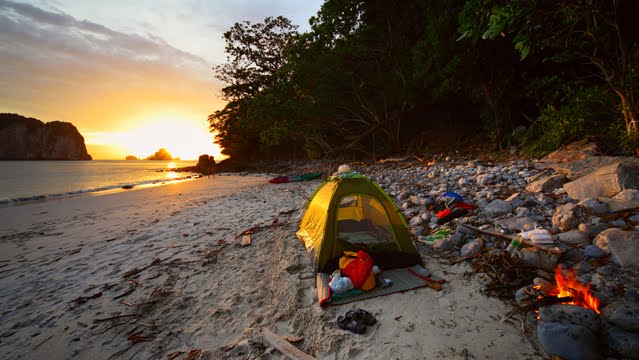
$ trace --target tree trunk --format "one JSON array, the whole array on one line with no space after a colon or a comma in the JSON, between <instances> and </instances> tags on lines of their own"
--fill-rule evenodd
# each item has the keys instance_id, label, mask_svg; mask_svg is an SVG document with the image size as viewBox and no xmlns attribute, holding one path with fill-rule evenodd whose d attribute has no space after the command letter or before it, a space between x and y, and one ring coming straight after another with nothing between
<instances>
[{"instance_id":1,"label":"tree trunk","mask_svg":"<svg viewBox=\"0 0 639 360\"><path fill-rule=\"evenodd\" d=\"M638 129L636 110L634 104L630 101L628 99L624 94L618 91L617 93L621 99L622 105L622 111L624 118L628 135L635 133L637 133Z\"/></svg>"},{"instance_id":2,"label":"tree trunk","mask_svg":"<svg viewBox=\"0 0 639 360\"><path fill-rule=\"evenodd\" d=\"M627 134L628 139L635 139L639 137L639 126L637 116L637 110L635 105L633 101L629 99L625 92L619 89L615 89L615 91L619 97L621 101L622 107L622 114L624 118ZM635 151L638 156L639 154L639 144L636 144Z\"/></svg>"}]
</instances>

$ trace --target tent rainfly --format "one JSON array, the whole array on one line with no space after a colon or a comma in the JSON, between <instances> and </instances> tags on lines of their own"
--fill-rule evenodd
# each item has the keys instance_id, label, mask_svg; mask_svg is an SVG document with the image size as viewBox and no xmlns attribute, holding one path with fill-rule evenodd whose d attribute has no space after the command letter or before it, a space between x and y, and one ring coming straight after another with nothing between
<instances>
[{"instance_id":1,"label":"tent rainfly","mask_svg":"<svg viewBox=\"0 0 639 360\"><path fill-rule=\"evenodd\" d=\"M377 265L383 269L403 268L424 264L410 237L405 219L386 192L365 176L351 172L328 179L320 184L307 203L297 236L308 251L314 250L315 271L330 274L339 267L339 258L343 255L343 251L352 251L363 250L370 254Z\"/></svg>"}]
</instances>

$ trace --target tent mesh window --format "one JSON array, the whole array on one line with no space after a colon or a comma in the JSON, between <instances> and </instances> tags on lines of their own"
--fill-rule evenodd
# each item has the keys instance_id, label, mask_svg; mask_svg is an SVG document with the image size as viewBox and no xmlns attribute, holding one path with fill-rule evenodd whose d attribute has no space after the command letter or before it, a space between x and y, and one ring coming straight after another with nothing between
<instances>
[{"instance_id":1,"label":"tent mesh window","mask_svg":"<svg viewBox=\"0 0 639 360\"><path fill-rule=\"evenodd\" d=\"M352 244L371 246L396 243L389 218L381 202L376 198L366 195L351 195L341 198L337 212L337 237Z\"/></svg>"}]
</instances>

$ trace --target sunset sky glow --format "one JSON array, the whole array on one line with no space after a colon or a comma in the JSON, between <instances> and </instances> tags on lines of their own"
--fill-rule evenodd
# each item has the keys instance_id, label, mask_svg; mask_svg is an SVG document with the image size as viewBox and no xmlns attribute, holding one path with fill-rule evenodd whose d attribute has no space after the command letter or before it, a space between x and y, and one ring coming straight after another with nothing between
<instances>
[{"instance_id":1,"label":"sunset sky glow","mask_svg":"<svg viewBox=\"0 0 639 360\"><path fill-rule=\"evenodd\" d=\"M89 153L96 159L121 159L130 154L140 157L150 156L162 146L181 159L195 159L204 152L219 157L219 152L208 129L207 116L225 105L220 96L221 83L215 77L212 68L225 61L223 33L236 22L247 20L258 23L268 16L282 15L291 19L303 31L308 29L308 19L319 11L322 1L317 0L307 1L285 0L269 1L143 0L134 2L122 0L103 1L67 0L16 2L0 0L0 112L15 113L47 122L56 120L72 122L84 136Z\"/></svg>"}]
</instances>

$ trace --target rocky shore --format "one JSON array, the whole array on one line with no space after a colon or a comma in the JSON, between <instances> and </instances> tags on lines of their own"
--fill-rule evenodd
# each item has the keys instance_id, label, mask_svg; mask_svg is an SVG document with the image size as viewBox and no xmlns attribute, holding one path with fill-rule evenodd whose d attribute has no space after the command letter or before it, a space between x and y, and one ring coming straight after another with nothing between
<instances>
[{"instance_id":1,"label":"rocky shore","mask_svg":"<svg viewBox=\"0 0 639 360\"><path fill-rule=\"evenodd\" d=\"M424 251L453 262L467 261L478 272L486 272L494 278L486 292L518 304L522 330L533 329L532 342L537 342L546 353L568 359L639 358L639 210L639 182L637 158L608 157L595 155L590 146L582 144L559 151L540 161L520 160L496 163L472 160L456 161L450 158L428 163L411 159L384 165L360 165L357 170L368 175L391 195L409 223L411 232ZM524 300L523 290L543 282L552 287L556 281L554 274L558 266L561 272L574 271L579 282L590 287L592 293L600 302L601 315L582 307L569 305L533 306ZM437 215L442 195L453 191L476 209L443 222ZM506 251L511 242L508 238L535 229L546 229L550 237L544 246L526 246L511 253ZM538 320L534 310L542 309Z\"/></svg>"}]
</instances>

